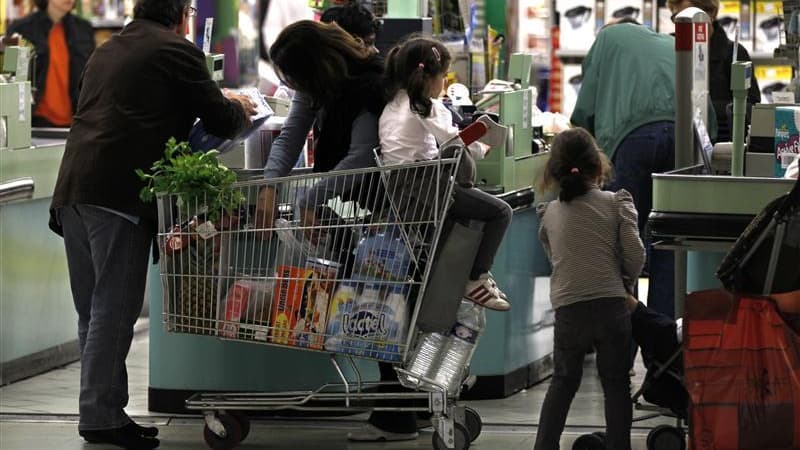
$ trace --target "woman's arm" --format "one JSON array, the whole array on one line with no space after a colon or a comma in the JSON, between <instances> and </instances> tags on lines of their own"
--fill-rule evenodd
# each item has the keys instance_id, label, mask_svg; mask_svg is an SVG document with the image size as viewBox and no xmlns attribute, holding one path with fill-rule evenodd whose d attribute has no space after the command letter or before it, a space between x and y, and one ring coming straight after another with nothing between
<instances>
[{"instance_id":1,"label":"woman's arm","mask_svg":"<svg viewBox=\"0 0 800 450\"><path fill-rule=\"evenodd\" d=\"M301 153L309 132L317 115L310 105L310 101L301 93L297 92L292 100L288 116L281 129L279 136L273 141L264 173L265 178L273 178L287 176L295 165Z\"/></svg>"}]
</instances>

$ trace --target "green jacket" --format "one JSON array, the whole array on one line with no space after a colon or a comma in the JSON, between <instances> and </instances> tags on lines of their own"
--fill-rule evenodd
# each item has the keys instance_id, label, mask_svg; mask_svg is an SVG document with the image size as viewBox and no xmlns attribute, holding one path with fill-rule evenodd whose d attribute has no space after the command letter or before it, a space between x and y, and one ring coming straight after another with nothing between
<instances>
[{"instance_id":1,"label":"green jacket","mask_svg":"<svg viewBox=\"0 0 800 450\"><path fill-rule=\"evenodd\" d=\"M675 121L675 60L674 37L656 33L646 27L633 24L620 24L606 28L599 33L582 65L582 84L571 118L573 124L587 129L594 135L601 149L611 158L624 137L640 126L657 121Z\"/></svg>"}]
</instances>

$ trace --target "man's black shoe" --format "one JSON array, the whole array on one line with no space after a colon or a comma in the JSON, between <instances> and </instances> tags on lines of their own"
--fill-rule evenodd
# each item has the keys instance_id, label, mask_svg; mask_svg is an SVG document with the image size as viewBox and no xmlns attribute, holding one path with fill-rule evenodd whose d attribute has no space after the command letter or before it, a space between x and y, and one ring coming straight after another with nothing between
<instances>
[{"instance_id":1,"label":"man's black shoe","mask_svg":"<svg viewBox=\"0 0 800 450\"><path fill-rule=\"evenodd\" d=\"M123 427L113 429L101 430L80 430L78 434L90 443L105 443L132 450L149 450L158 447L160 443L159 440L151 437L142 436L136 429L129 424Z\"/></svg>"},{"instance_id":2,"label":"man's black shoe","mask_svg":"<svg viewBox=\"0 0 800 450\"><path fill-rule=\"evenodd\" d=\"M148 427L142 426L133 421L129 422L131 423L122 428L126 429L130 428L136 431L140 435L146 437L156 437L159 432L158 428L154 427Z\"/></svg>"}]
</instances>

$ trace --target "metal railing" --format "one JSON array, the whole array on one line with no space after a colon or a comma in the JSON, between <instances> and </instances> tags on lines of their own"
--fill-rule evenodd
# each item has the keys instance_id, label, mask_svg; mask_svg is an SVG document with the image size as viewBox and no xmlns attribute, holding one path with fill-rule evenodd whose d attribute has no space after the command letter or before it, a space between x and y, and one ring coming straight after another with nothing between
<instances>
[{"instance_id":1,"label":"metal railing","mask_svg":"<svg viewBox=\"0 0 800 450\"><path fill-rule=\"evenodd\" d=\"M16 201L31 199L33 197L34 189L34 180L29 177L25 177L4 182L0 182L0 205Z\"/></svg>"}]
</instances>

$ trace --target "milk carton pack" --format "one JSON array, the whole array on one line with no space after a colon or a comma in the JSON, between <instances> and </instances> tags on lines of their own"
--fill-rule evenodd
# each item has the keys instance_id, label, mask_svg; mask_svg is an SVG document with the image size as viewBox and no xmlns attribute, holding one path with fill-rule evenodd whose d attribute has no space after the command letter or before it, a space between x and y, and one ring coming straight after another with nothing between
<instances>
[{"instance_id":1,"label":"milk carton pack","mask_svg":"<svg viewBox=\"0 0 800 450\"><path fill-rule=\"evenodd\" d=\"M406 340L408 327L407 286L403 285L395 285L390 287L383 301L380 312L386 317L386 333L376 337L365 348L365 356L382 360L399 362L401 357L401 349Z\"/></svg>"},{"instance_id":2,"label":"milk carton pack","mask_svg":"<svg viewBox=\"0 0 800 450\"><path fill-rule=\"evenodd\" d=\"M353 309L350 313L342 315L342 332L350 341L350 346L344 351L360 357L374 358L386 361L400 361L400 347L405 341L408 316L404 286L390 287L380 283L366 283L361 293L357 298Z\"/></svg>"},{"instance_id":3,"label":"milk carton pack","mask_svg":"<svg viewBox=\"0 0 800 450\"><path fill-rule=\"evenodd\" d=\"M349 337L344 333L343 322L345 316L349 317L352 313L355 303L357 292L357 283L350 281L345 281L339 284L333 297L329 305L328 314L328 322L326 328L326 332L325 349L332 352L343 353L353 345Z\"/></svg>"},{"instance_id":4,"label":"milk carton pack","mask_svg":"<svg viewBox=\"0 0 800 450\"><path fill-rule=\"evenodd\" d=\"M783 177L787 168L800 153L800 107L794 106L780 106L775 108L775 157L774 161L775 169L774 175L777 177Z\"/></svg>"}]
</instances>

